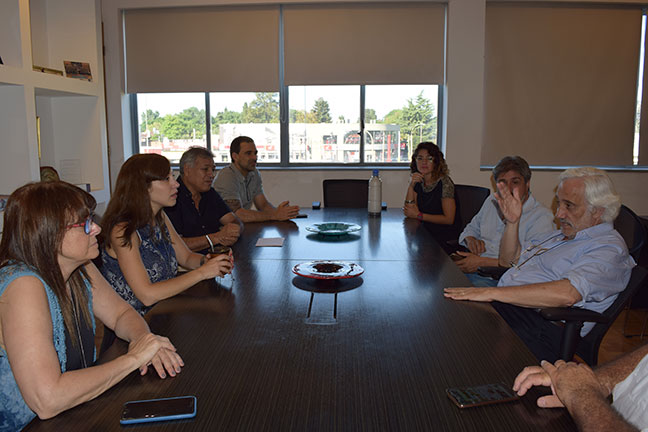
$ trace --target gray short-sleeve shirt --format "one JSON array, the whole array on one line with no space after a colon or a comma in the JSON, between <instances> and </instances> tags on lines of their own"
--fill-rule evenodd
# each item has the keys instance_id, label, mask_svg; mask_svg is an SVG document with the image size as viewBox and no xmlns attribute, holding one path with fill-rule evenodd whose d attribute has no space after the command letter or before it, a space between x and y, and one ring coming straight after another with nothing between
<instances>
[{"instance_id":1,"label":"gray short-sleeve shirt","mask_svg":"<svg viewBox=\"0 0 648 432\"><path fill-rule=\"evenodd\" d=\"M242 208L250 210L255 196L263 193L262 180L258 170L251 171L244 177L240 171L232 164L230 164L219 171L213 183L213 187L220 195L224 201L233 200L239 200Z\"/></svg>"}]
</instances>

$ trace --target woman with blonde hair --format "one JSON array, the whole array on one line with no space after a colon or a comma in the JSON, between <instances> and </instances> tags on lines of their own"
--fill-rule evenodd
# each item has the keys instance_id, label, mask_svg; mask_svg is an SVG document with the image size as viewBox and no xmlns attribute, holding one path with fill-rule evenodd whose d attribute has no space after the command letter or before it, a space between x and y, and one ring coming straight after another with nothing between
<instances>
[{"instance_id":1,"label":"woman with blonde hair","mask_svg":"<svg viewBox=\"0 0 648 432\"><path fill-rule=\"evenodd\" d=\"M8 200L4 217L4 231L0 247L0 430L19 430L36 416L45 419L96 397L138 368L145 375L149 364L153 365L161 378L180 372L183 362L168 339L151 334L145 321L113 291L90 260L98 256L97 236L101 229L92 219L96 202L90 194L70 184L57 182L27 184L15 191ZM130 342L127 353L109 362L95 366L94 333L96 316L122 339Z\"/></svg>"}]
</instances>

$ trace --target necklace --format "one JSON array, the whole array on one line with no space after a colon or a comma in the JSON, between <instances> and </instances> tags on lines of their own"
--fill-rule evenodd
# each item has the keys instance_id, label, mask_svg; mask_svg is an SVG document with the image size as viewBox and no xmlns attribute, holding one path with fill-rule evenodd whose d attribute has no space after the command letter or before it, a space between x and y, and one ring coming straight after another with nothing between
<instances>
[{"instance_id":1,"label":"necklace","mask_svg":"<svg viewBox=\"0 0 648 432\"><path fill-rule=\"evenodd\" d=\"M79 322L79 318L77 314L76 302L75 297L71 288L70 289L71 297L72 301L73 315L79 344L83 368L88 368L87 363L81 335Z\"/></svg>"}]
</instances>

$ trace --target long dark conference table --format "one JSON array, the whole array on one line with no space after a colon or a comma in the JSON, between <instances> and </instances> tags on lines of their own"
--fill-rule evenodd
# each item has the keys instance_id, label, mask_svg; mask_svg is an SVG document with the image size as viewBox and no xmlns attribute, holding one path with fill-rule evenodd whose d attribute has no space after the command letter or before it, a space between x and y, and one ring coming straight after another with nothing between
<instances>
[{"instance_id":1,"label":"long dark conference table","mask_svg":"<svg viewBox=\"0 0 648 432\"><path fill-rule=\"evenodd\" d=\"M151 371L143 378L136 372L99 397L47 421L33 420L25 430L84 430L101 431L120 430L119 417L126 401L195 394L198 414L194 419L135 426L142 429L183 431L212 430L319 430L534 431L564 431L577 429L564 409L542 410L534 404L541 390L533 390L518 402L463 409L458 408L446 397L445 388L503 382L510 386L521 368L537 361L489 304L456 302L443 298L443 286L467 286L468 281L417 220L404 220L400 209L388 209L378 218L369 218L365 209L306 210L308 218L285 222L248 224L234 248L235 264L233 290L228 290L211 281L198 284L183 294L159 303L146 317L153 331L170 337L187 365L177 377L161 380ZM294 275L291 270L297 263L320 259L346 260L360 264L366 271L361 276L341 281L317 281ZM361 224L361 232L341 237L327 237L305 231L306 226L325 221L341 221ZM260 237L285 237L284 247L254 247ZM126 351L126 344L119 340L102 360Z\"/></svg>"}]
</instances>

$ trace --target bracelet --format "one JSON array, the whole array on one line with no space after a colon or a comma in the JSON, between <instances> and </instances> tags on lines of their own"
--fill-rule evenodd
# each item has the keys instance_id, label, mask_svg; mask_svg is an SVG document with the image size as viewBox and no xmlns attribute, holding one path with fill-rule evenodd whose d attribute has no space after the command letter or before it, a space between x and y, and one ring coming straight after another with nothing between
<instances>
[{"instance_id":1,"label":"bracelet","mask_svg":"<svg viewBox=\"0 0 648 432\"><path fill-rule=\"evenodd\" d=\"M419 212L417 216L417 219L420 221L424 220L423 219L423 213L421 212Z\"/></svg>"},{"instance_id":2,"label":"bracelet","mask_svg":"<svg viewBox=\"0 0 648 432\"><path fill-rule=\"evenodd\" d=\"M206 238L210 246L210 248L213 252L214 245L212 241L209 236L210 235L205 235Z\"/></svg>"},{"instance_id":3,"label":"bracelet","mask_svg":"<svg viewBox=\"0 0 648 432\"><path fill-rule=\"evenodd\" d=\"M413 204L416 202L413 200L406 200L403 202L407 205L408 204Z\"/></svg>"}]
</instances>

